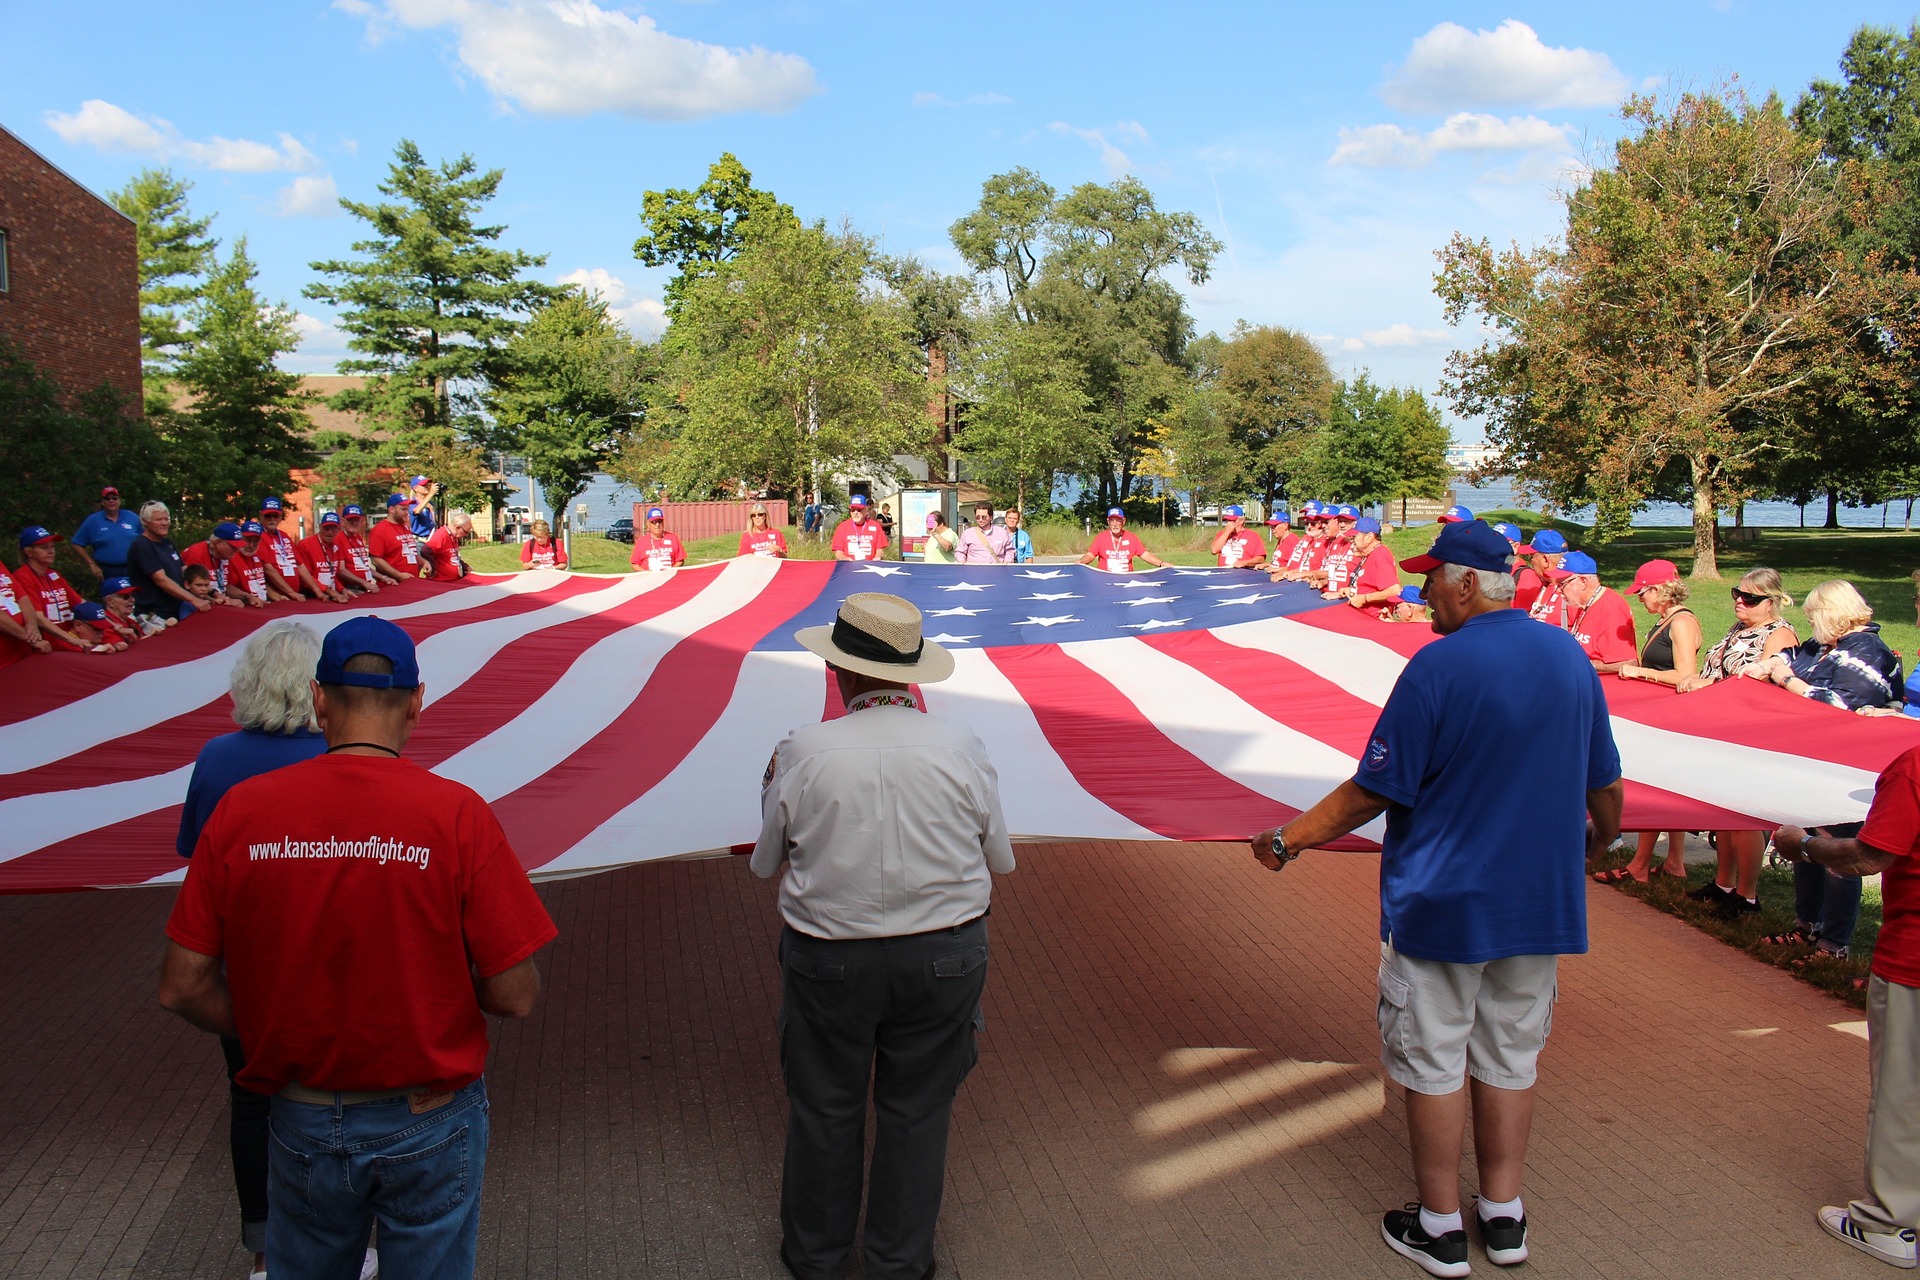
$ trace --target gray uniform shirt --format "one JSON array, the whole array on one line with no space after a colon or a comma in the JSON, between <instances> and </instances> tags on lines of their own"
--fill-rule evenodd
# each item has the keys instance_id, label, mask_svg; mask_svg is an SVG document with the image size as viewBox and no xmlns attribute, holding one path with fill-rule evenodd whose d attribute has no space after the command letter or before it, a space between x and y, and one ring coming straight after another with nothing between
<instances>
[{"instance_id":1,"label":"gray uniform shirt","mask_svg":"<svg viewBox=\"0 0 1920 1280\"><path fill-rule=\"evenodd\" d=\"M906 694L865 694L843 718L796 729L778 746L762 791L763 826L751 859L752 870L764 879L787 867L778 898L781 915L797 931L828 940L901 936L962 924L988 910L991 872L1011 873L1015 861L998 793L997 776L980 739L966 727L920 712Z\"/></svg>"}]
</instances>

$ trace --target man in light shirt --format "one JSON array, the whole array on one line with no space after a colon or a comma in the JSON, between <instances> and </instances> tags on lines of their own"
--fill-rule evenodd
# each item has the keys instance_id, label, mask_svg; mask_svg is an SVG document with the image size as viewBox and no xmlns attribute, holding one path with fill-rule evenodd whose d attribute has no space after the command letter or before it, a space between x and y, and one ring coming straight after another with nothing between
<instances>
[{"instance_id":1,"label":"man in light shirt","mask_svg":"<svg viewBox=\"0 0 1920 1280\"><path fill-rule=\"evenodd\" d=\"M1015 561L1014 538L1008 530L994 525L991 503L981 502L974 506L972 525L960 532L955 560L964 564L1010 564Z\"/></svg>"},{"instance_id":2,"label":"man in light shirt","mask_svg":"<svg viewBox=\"0 0 1920 1280\"><path fill-rule=\"evenodd\" d=\"M975 1039L987 967L991 872L1012 872L1014 857L988 752L972 730L922 711L910 686L945 679L955 668L951 653L922 639L922 614L904 598L871 592L849 595L832 625L801 629L794 638L827 661L848 711L844 717L798 728L779 745L762 780L763 826L749 865L762 878L784 871L779 894L782 970L781 1059L790 1105L781 1201L782 1262L798 1280L823 1280L845 1274L860 1210L869 1078L876 1118L863 1249L869 1280L924 1280L934 1274L934 1231L942 1196L948 1127L957 1087L977 1059Z\"/></svg>"}]
</instances>

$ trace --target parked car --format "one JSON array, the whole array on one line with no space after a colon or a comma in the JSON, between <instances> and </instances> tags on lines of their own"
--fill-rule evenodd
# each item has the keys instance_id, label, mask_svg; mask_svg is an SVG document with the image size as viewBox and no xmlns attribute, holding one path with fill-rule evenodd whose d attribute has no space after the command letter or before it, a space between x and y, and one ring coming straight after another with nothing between
<instances>
[{"instance_id":1,"label":"parked car","mask_svg":"<svg viewBox=\"0 0 1920 1280\"><path fill-rule=\"evenodd\" d=\"M632 544L635 536L634 523L631 518L622 518L612 522L605 534L607 540Z\"/></svg>"}]
</instances>

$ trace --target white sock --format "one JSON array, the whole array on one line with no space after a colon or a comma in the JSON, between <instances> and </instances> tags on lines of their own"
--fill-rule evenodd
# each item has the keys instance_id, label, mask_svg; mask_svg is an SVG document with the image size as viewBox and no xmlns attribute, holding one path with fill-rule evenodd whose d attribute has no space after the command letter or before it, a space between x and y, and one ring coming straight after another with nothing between
<instances>
[{"instance_id":1,"label":"white sock","mask_svg":"<svg viewBox=\"0 0 1920 1280\"><path fill-rule=\"evenodd\" d=\"M1460 1212L1456 1210L1449 1214L1437 1214L1422 1206L1419 1213L1421 1230L1430 1238L1437 1239L1451 1232L1464 1230L1464 1226Z\"/></svg>"},{"instance_id":2,"label":"white sock","mask_svg":"<svg viewBox=\"0 0 1920 1280\"><path fill-rule=\"evenodd\" d=\"M1498 1202L1482 1197L1478 1204L1478 1214L1483 1222L1505 1217L1517 1220L1524 1218L1524 1211L1521 1198L1517 1197L1508 1202Z\"/></svg>"}]
</instances>

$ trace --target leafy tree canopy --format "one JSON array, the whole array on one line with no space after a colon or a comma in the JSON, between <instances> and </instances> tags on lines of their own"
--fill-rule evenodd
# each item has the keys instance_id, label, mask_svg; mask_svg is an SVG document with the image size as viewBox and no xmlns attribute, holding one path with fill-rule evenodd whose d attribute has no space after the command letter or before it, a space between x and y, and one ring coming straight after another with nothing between
<instances>
[{"instance_id":1,"label":"leafy tree canopy","mask_svg":"<svg viewBox=\"0 0 1920 1280\"><path fill-rule=\"evenodd\" d=\"M669 319L676 316L684 295L693 282L735 256L747 243L747 226L755 218L797 222L794 211L768 192L753 188L751 172L729 151L710 166L707 178L698 188L644 192L641 216L647 230L634 242L634 257L647 266L677 268L677 274L664 289L664 306Z\"/></svg>"}]
</instances>

